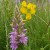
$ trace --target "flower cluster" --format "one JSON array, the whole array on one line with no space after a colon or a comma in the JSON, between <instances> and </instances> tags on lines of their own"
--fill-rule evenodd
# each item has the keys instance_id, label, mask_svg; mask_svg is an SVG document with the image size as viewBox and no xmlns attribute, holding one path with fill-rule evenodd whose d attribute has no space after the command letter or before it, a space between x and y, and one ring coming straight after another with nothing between
<instances>
[{"instance_id":1,"label":"flower cluster","mask_svg":"<svg viewBox=\"0 0 50 50\"><path fill-rule=\"evenodd\" d=\"M24 24L26 23L23 22L21 17L20 14L16 11L15 13L17 12L18 14L16 18L16 14L15 15L15 17L13 18L11 26L12 26L12 32L10 34L10 47L13 49L11 50L16 50L21 42L22 44L26 45L27 43L28 37L26 35L26 30L28 30L24 28Z\"/></svg>"},{"instance_id":2,"label":"flower cluster","mask_svg":"<svg viewBox=\"0 0 50 50\"><path fill-rule=\"evenodd\" d=\"M36 12L36 5L32 3L28 3L27 5L26 1L24 1L20 4L22 5L20 9L20 11L21 13L26 15L26 20L30 20L31 19L31 15L34 15Z\"/></svg>"}]
</instances>

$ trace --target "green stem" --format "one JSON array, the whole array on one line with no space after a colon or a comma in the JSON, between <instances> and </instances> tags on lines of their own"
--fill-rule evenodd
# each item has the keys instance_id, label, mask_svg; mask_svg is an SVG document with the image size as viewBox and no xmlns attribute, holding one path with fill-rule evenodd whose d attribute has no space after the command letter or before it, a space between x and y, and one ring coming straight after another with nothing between
<instances>
[{"instance_id":1,"label":"green stem","mask_svg":"<svg viewBox=\"0 0 50 50\"><path fill-rule=\"evenodd\" d=\"M49 45L48 43L44 48L44 49L48 47Z\"/></svg>"},{"instance_id":2,"label":"green stem","mask_svg":"<svg viewBox=\"0 0 50 50\"><path fill-rule=\"evenodd\" d=\"M6 36L6 44L7 42L6 46L6 50L8 50L8 39L7 28L6 24L5 22L5 26Z\"/></svg>"}]
</instances>

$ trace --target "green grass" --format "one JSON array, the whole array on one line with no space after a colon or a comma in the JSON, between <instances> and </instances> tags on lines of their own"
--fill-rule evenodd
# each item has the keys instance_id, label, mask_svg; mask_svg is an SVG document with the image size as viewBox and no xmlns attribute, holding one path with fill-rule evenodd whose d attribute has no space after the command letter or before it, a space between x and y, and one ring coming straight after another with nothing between
<instances>
[{"instance_id":1,"label":"green grass","mask_svg":"<svg viewBox=\"0 0 50 50\"><path fill-rule=\"evenodd\" d=\"M37 2L35 0L35 2L37 5L37 11L35 15L33 16L31 20L26 22L25 26L27 29L28 42L27 46L20 45L20 47L16 50L50 50L50 5L46 2L45 1L45 7L44 4L43 6L44 2L41 1L41 6L39 7ZM0 50L11 50L10 47L9 43L9 39L6 37L9 37L9 33L11 32L11 27L10 26L14 13L14 11L15 7L14 9L15 5L14 0L1 0L0 3ZM7 45L7 46L6 47L6 45Z\"/></svg>"}]
</instances>

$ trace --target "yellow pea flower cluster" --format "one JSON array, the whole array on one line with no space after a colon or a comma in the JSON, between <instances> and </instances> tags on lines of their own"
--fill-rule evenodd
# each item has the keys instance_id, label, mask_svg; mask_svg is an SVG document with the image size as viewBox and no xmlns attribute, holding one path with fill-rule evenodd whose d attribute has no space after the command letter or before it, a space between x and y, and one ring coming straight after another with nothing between
<instances>
[{"instance_id":1,"label":"yellow pea flower cluster","mask_svg":"<svg viewBox=\"0 0 50 50\"><path fill-rule=\"evenodd\" d=\"M34 15L36 12L36 5L32 3L28 3L27 5L26 1L24 1L20 4L22 5L20 9L20 11L21 13L26 15L26 20L30 20L32 18L31 15Z\"/></svg>"}]
</instances>

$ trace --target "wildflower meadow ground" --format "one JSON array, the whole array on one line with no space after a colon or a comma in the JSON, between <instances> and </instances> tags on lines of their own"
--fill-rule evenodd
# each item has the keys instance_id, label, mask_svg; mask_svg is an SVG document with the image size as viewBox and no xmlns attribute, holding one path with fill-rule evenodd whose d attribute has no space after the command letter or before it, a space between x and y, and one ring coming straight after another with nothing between
<instances>
[{"instance_id":1,"label":"wildflower meadow ground","mask_svg":"<svg viewBox=\"0 0 50 50\"><path fill-rule=\"evenodd\" d=\"M50 50L50 0L0 0L0 50Z\"/></svg>"}]
</instances>

